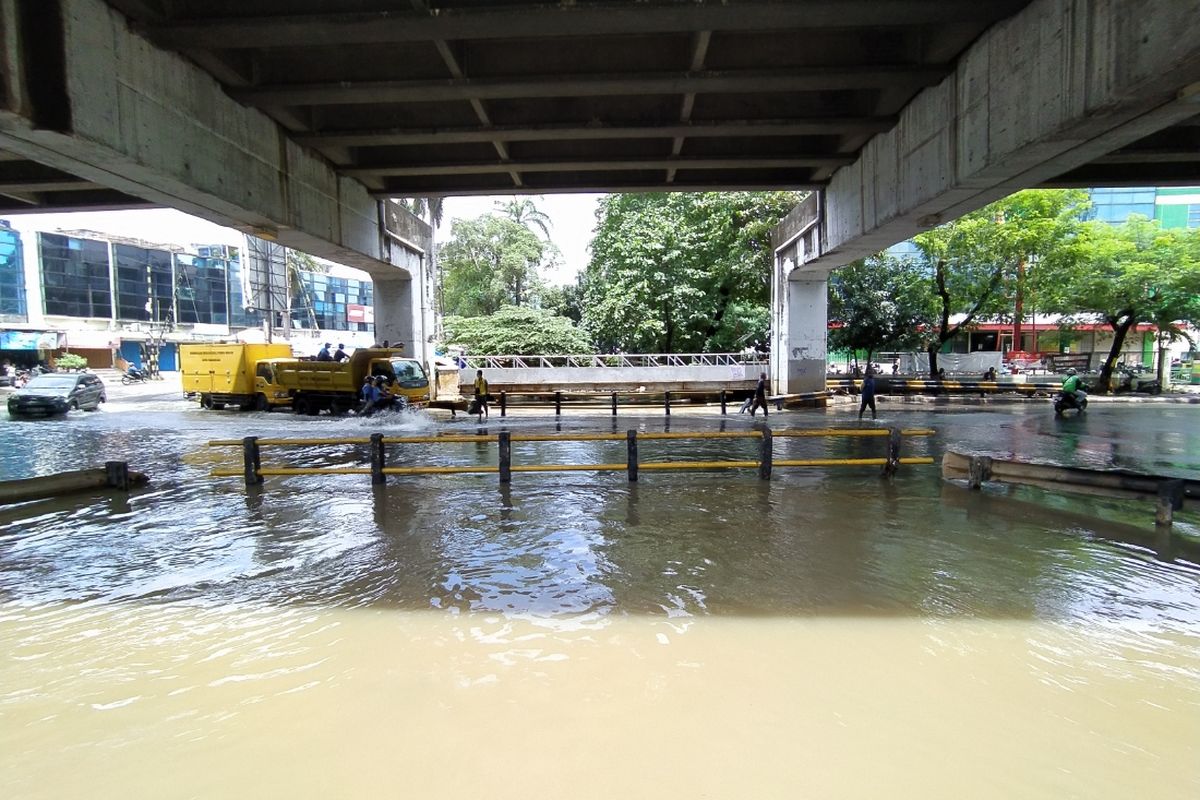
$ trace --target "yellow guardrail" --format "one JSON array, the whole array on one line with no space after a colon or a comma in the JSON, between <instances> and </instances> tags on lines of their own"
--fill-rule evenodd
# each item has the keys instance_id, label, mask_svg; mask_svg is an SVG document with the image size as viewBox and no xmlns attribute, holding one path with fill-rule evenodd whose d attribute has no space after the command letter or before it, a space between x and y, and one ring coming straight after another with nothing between
<instances>
[{"instance_id":1,"label":"yellow guardrail","mask_svg":"<svg viewBox=\"0 0 1200 800\"><path fill-rule=\"evenodd\" d=\"M639 432L633 429L622 433L532 434L501 432L497 434L388 437L378 433L368 437L298 439L246 437L239 440L211 440L209 447L242 447L243 461L242 469L218 468L211 473L215 477L243 477L247 485L262 484L264 477L322 475L371 475L372 483L383 484L389 475L498 474L501 483L509 483L512 473L565 472L578 471L601 472L627 471L629 481L636 481L640 470L661 471L727 469L757 469L761 478L769 480L773 467L843 467L880 466L889 477L901 465L932 465L932 457L900 457L901 438L933 435L932 429L809 429L777 431L765 427L753 430L730 432ZM526 442L578 442L582 441L626 442L627 456L625 463L569 464L513 464L511 444ZM733 440L738 439L759 439L758 460L640 461L638 454L638 441L703 440ZM389 466L386 462L388 445L475 443L494 443L499 447L499 465ZM888 437L888 451L885 456L865 458L773 459L773 439L780 438L841 437ZM261 451L263 447L288 448L365 446L370 448L370 466L286 467L261 465Z\"/></svg>"}]
</instances>

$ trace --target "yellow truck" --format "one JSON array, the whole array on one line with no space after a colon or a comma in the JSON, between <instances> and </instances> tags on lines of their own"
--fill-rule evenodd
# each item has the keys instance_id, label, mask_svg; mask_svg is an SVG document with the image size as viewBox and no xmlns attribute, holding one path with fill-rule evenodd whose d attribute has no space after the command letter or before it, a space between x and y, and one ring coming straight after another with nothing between
<instances>
[{"instance_id":1,"label":"yellow truck","mask_svg":"<svg viewBox=\"0 0 1200 800\"><path fill-rule=\"evenodd\" d=\"M180 363L183 391L188 397L198 397L204 408L220 409L232 404L243 410L269 410L275 407L290 405L292 398L287 391L276 384L272 369L264 366L276 360L291 360L292 352L289 344L274 344L215 343L211 344L180 344Z\"/></svg>"},{"instance_id":2,"label":"yellow truck","mask_svg":"<svg viewBox=\"0 0 1200 800\"><path fill-rule=\"evenodd\" d=\"M295 413L313 415L326 411L336 415L359 407L361 389L366 375L382 376L384 380L383 391L396 400L396 404L403 407L421 407L430 400L430 384L424 368L419 361L405 357L401 349L368 348L356 350L347 361L340 362L273 358L270 362L276 384L289 395Z\"/></svg>"}]
</instances>

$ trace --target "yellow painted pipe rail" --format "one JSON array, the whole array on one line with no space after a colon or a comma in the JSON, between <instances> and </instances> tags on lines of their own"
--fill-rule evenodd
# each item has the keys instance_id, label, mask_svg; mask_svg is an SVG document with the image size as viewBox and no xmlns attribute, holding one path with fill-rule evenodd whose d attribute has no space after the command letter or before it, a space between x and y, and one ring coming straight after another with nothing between
<instances>
[{"instance_id":1,"label":"yellow painted pipe rail","mask_svg":"<svg viewBox=\"0 0 1200 800\"><path fill-rule=\"evenodd\" d=\"M242 475L248 485L255 485L270 476L339 475L370 475L373 484L383 484L387 475L422 475L499 474L500 483L510 483L512 472L602 472L626 470L630 481L636 481L639 471L758 469L760 478L769 479L773 467L850 467L881 466L885 475L892 475L898 466L933 464L931 457L900 457L901 440L905 436L929 436L934 432L929 429L817 429L781 431L777 435L765 426L754 430L711 432L649 432L553 434L516 434L506 431L493 435L466 435L387 437L379 433L367 438L262 439L249 436L242 440L214 440L208 444L215 447L241 445L243 449L243 466L241 471L227 468L214 470L212 474L218 477ZM512 464L512 444L524 442L626 441L626 463L570 464ZM499 444L498 465L387 466L386 445L417 443L493 443ZM755 460L640 461L637 444L639 439L664 441L681 440L759 440L759 458ZM774 437L887 437L887 452L884 456L863 458L773 459L773 441ZM370 466L293 467L261 465L261 447L266 446L289 447L343 447L348 445L368 445L370 453Z\"/></svg>"}]
</instances>

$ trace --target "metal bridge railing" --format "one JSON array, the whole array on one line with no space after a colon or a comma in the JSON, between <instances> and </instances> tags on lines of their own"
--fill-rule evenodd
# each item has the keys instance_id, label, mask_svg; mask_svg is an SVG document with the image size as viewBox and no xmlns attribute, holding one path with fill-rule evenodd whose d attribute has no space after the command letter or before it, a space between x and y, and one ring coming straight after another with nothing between
<instances>
[{"instance_id":1,"label":"metal bridge railing","mask_svg":"<svg viewBox=\"0 0 1200 800\"><path fill-rule=\"evenodd\" d=\"M699 354L586 354L532 355L472 355L464 356L467 363L466 369L490 369L494 370L517 369L678 367L768 366L768 356L760 353L703 353Z\"/></svg>"},{"instance_id":2,"label":"metal bridge railing","mask_svg":"<svg viewBox=\"0 0 1200 800\"><path fill-rule=\"evenodd\" d=\"M240 440L210 440L210 447L242 447L243 467L213 469L213 477L243 477L247 486L260 485L267 476L370 474L373 484L384 484L388 475L483 474L498 473L500 483L510 483L512 472L626 471L629 481L636 482L640 470L662 471L728 469L757 469L760 479L769 480L774 467L814 467L879 466L884 476L892 476L900 465L928 465L934 463L932 456L901 457L901 441L904 436L932 436L930 429L804 429L773 432L770 428L732 432L648 432L556 434L515 434L505 431L498 434L389 437L377 433L369 437L333 439L275 439L250 436ZM622 463L560 464L513 464L511 444L526 442L576 442L581 441L626 442L626 460ZM732 439L760 439L759 456L757 460L643 461L639 456L639 442L669 440L727 440ZM887 437L887 451L883 456L863 458L774 459L773 439L813 437ZM478 443L489 444L498 444L498 464L440 466L436 465L388 466L388 445ZM262 466L262 448L311 448L354 446L369 446L369 463L330 467Z\"/></svg>"}]
</instances>

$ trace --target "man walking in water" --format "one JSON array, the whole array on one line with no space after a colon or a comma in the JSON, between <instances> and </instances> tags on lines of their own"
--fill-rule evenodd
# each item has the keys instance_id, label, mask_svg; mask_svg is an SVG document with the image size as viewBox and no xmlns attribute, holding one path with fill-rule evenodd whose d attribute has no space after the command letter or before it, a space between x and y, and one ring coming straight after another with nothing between
<instances>
[{"instance_id":1,"label":"man walking in water","mask_svg":"<svg viewBox=\"0 0 1200 800\"><path fill-rule=\"evenodd\" d=\"M474 384L474 398L476 406L476 413L481 414L485 417L489 416L488 409L488 401L489 385L481 370L477 370L477 375Z\"/></svg>"},{"instance_id":2,"label":"man walking in water","mask_svg":"<svg viewBox=\"0 0 1200 800\"><path fill-rule=\"evenodd\" d=\"M768 416L768 412L766 396L767 373L762 372L756 386L751 407L750 412L753 417L757 408L760 407L764 410L764 418Z\"/></svg>"},{"instance_id":3,"label":"man walking in water","mask_svg":"<svg viewBox=\"0 0 1200 800\"><path fill-rule=\"evenodd\" d=\"M872 412L872 419L876 419L875 382L873 367L868 367L862 383L860 407L857 419L861 420L865 409L869 406Z\"/></svg>"}]
</instances>

